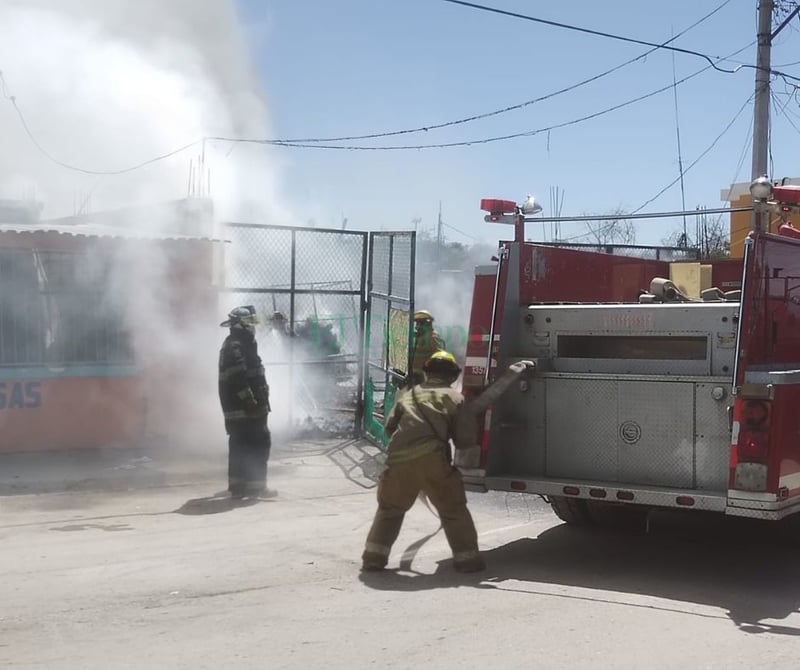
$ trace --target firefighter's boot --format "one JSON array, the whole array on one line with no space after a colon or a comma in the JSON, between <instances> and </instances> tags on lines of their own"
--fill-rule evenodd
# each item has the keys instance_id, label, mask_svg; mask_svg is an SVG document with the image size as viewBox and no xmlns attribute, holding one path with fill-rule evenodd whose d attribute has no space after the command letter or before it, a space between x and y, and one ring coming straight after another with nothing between
<instances>
[{"instance_id":1,"label":"firefighter's boot","mask_svg":"<svg viewBox=\"0 0 800 670\"><path fill-rule=\"evenodd\" d=\"M385 569L387 562L387 557L377 553L366 551L362 554L362 571L379 571Z\"/></svg>"},{"instance_id":2,"label":"firefighter's boot","mask_svg":"<svg viewBox=\"0 0 800 670\"><path fill-rule=\"evenodd\" d=\"M486 569L486 565L482 557L478 556L476 557L454 562L453 566L456 571L462 573L474 573L483 571Z\"/></svg>"}]
</instances>

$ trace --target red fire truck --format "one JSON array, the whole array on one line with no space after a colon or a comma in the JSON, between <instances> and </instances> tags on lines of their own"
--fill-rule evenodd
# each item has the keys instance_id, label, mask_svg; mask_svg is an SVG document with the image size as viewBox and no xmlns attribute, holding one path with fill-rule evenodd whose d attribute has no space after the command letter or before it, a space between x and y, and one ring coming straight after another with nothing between
<instances>
[{"instance_id":1,"label":"red fire truck","mask_svg":"<svg viewBox=\"0 0 800 670\"><path fill-rule=\"evenodd\" d=\"M487 221L501 220L518 225L514 242L502 243L496 264L476 270L463 389L468 397L477 395L493 380L495 372L522 358L536 361L535 373L519 380L484 414L480 460L460 465L469 489L534 493L546 497L561 520L573 524L641 519L653 508L685 508L775 521L800 511L800 232L785 222L776 234L755 230L746 240L744 259L709 260L712 288L692 299L670 281L670 258L644 259L523 242L523 208L510 201L484 200ZM770 185L770 196L755 206L781 214L799 211L800 187Z\"/></svg>"}]
</instances>

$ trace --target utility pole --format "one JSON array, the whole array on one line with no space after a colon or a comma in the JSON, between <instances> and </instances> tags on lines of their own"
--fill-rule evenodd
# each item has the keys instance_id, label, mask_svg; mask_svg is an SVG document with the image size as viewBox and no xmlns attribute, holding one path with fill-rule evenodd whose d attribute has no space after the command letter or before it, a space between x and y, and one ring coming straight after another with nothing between
<instances>
[{"instance_id":1,"label":"utility pole","mask_svg":"<svg viewBox=\"0 0 800 670\"><path fill-rule=\"evenodd\" d=\"M771 45L776 37L800 11L800 5L796 6L776 29L772 32L772 15L775 5L774 0L760 0L758 7L758 47L755 86L755 98L752 157L751 192L753 196L753 213L751 219L751 230L761 231L766 214L766 198L755 195L771 187L767 178L769 147L769 119L771 60Z\"/></svg>"},{"instance_id":2,"label":"utility pole","mask_svg":"<svg viewBox=\"0 0 800 670\"><path fill-rule=\"evenodd\" d=\"M775 35L772 34L772 17L774 6L774 0L759 0L758 11L758 39L757 65L755 80L755 97L751 180L767 174L768 165L770 88L771 50L772 41Z\"/></svg>"}]
</instances>

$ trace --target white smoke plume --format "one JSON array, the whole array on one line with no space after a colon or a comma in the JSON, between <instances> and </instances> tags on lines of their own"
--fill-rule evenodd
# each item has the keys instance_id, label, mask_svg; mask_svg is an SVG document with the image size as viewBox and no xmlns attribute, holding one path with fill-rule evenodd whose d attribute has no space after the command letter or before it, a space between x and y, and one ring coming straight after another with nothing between
<instances>
[{"instance_id":1,"label":"white smoke plume","mask_svg":"<svg viewBox=\"0 0 800 670\"><path fill-rule=\"evenodd\" d=\"M130 166L208 136L265 136L268 131L267 104L246 48L247 41L231 0L139 0L5 0L0 7L0 69L35 138L46 151L61 162L91 170L112 171ZM0 123L4 150L0 155L0 198L33 194L44 203L47 217L73 214L91 193L91 209L98 210L180 197L186 194L190 159L199 155L201 146L123 176L91 176L69 171L52 163L33 146L8 100L0 106ZM209 145L212 194L221 217L257 214L286 220L287 215L278 204L275 161L264 149L239 147L226 158L230 146Z\"/></svg>"},{"instance_id":2,"label":"white smoke plume","mask_svg":"<svg viewBox=\"0 0 800 670\"><path fill-rule=\"evenodd\" d=\"M247 39L231 0L3 0L0 4L0 66L6 86L0 105L0 198L34 198L44 204L44 219L155 203L187 196L190 160L195 161L195 192L212 195L217 220L243 220L286 224L293 219L280 199L276 158L263 147L232 146L221 143L207 143L203 176L196 174L201 145L123 175L90 175L62 167L58 162L93 171L114 171L132 166L207 136L262 137L270 133L267 102L247 49ZM107 288L133 308L134 339L174 355L176 369L195 368L178 420L182 421L185 439L219 437L222 422L216 395L216 355L225 331L217 326L232 305L222 300L218 309L174 319L174 306L162 297L163 282L171 270L168 257L150 255L156 247L143 245L118 260L118 275ZM150 232L172 231L176 223L169 214L130 217L116 223ZM127 274L132 267L146 267L141 283L131 287ZM35 143L25 129L9 97L14 96ZM273 388L280 388L280 380L269 380Z\"/></svg>"},{"instance_id":3,"label":"white smoke plume","mask_svg":"<svg viewBox=\"0 0 800 670\"><path fill-rule=\"evenodd\" d=\"M495 248L487 244L476 244L466 248L457 258L441 263L437 262L430 249L426 250L428 256L418 260L415 291L415 308L429 310L435 316L435 328L442 337L448 350L453 353L463 366L465 358L469 332L475 272L477 266L493 265L492 258Z\"/></svg>"}]
</instances>

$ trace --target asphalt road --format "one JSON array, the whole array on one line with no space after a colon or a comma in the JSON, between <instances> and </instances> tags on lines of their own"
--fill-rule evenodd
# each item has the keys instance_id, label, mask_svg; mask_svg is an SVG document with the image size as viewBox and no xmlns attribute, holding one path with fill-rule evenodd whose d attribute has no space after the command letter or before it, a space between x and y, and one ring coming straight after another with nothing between
<instances>
[{"instance_id":1,"label":"asphalt road","mask_svg":"<svg viewBox=\"0 0 800 670\"><path fill-rule=\"evenodd\" d=\"M138 460L131 469L116 465L65 491L32 492L20 485L0 502L0 666L11 668L353 668L502 667L705 668L792 668L800 658L800 554L759 524L692 514L654 514L648 533L625 534L573 529L559 523L540 499L518 494L470 494L470 499L489 569L479 575L454 574L437 518L420 503L409 514L387 572L359 574L359 555L374 508L372 481L377 470L368 448L317 443L297 446L274 457L271 484L279 490L278 499L236 506L218 493L225 486L222 468L165 467ZM108 472L126 475L116 487Z\"/></svg>"}]
</instances>

